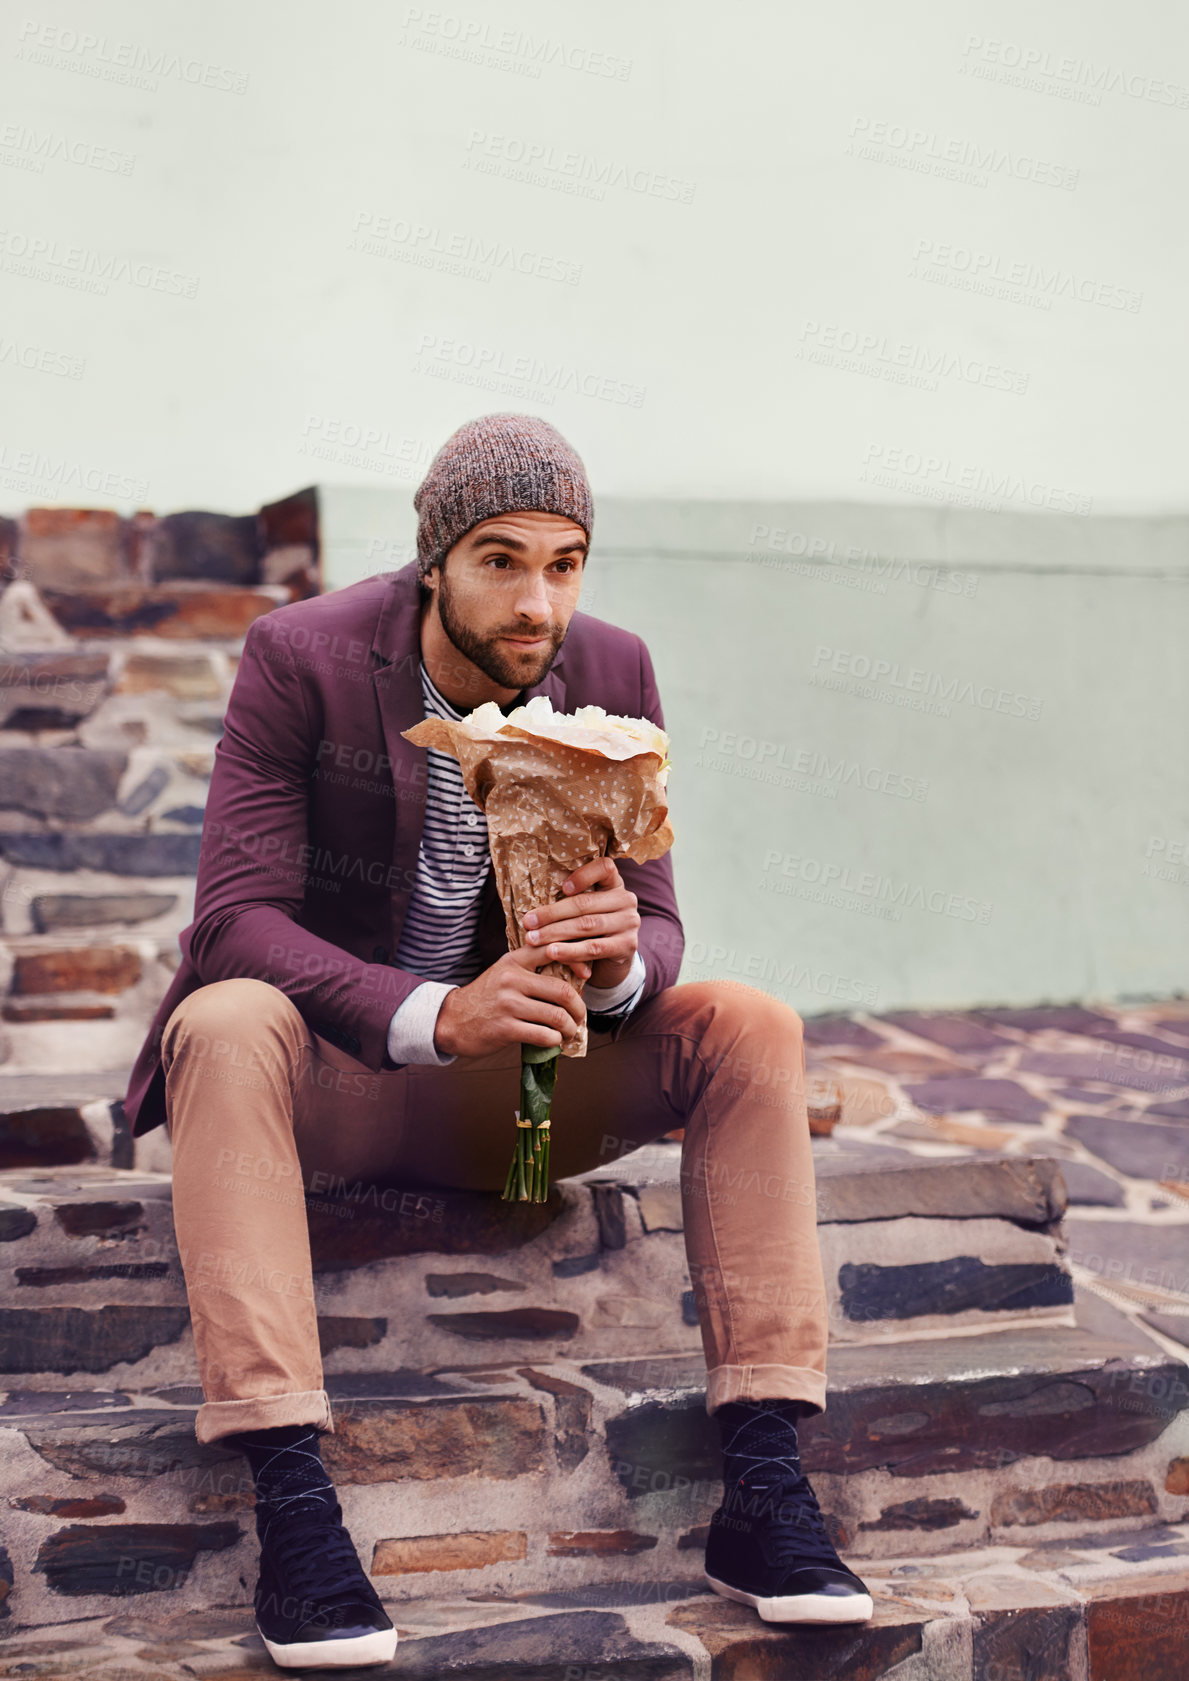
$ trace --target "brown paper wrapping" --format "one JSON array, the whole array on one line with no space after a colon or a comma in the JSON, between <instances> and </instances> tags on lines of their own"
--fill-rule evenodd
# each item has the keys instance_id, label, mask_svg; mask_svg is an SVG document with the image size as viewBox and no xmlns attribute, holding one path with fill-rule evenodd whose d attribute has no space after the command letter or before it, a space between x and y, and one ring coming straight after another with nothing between
<instances>
[{"instance_id":1,"label":"brown paper wrapping","mask_svg":"<svg viewBox=\"0 0 1189 1681\"><path fill-rule=\"evenodd\" d=\"M603 854L643 862L663 855L673 845L661 752L645 750L621 730L577 727L567 715L552 714L552 727L584 743L582 747L506 722L494 729L471 715L460 721L431 717L401 733L412 743L457 757L467 791L486 816L496 886L504 909L509 949L525 947L524 915L530 910L563 898L560 885L577 867ZM581 992L585 984L562 962L543 965L541 972L560 976ZM586 1027L562 1050L565 1056L585 1056L587 1047Z\"/></svg>"}]
</instances>

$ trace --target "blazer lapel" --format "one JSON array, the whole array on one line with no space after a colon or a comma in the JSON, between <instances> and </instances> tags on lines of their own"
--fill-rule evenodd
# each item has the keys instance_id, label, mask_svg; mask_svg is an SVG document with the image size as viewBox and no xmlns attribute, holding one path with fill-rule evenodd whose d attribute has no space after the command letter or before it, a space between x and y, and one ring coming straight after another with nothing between
<instances>
[{"instance_id":1,"label":"blazer lapel","mask_svg":"<svg viewBox=\"0 0 1189 1681\"><path fill-rule=\"evenodd\" d=\"M424 715L420 673L420 603L415 562L395 574L392 590L378 621L372 654L378 663L372 677L394 786L395 812L391 906L391 953L397 949L415 880L424 822L428 767L427 750L409 742L400 733L420 721Z\"/></svg>"}]
</instances>

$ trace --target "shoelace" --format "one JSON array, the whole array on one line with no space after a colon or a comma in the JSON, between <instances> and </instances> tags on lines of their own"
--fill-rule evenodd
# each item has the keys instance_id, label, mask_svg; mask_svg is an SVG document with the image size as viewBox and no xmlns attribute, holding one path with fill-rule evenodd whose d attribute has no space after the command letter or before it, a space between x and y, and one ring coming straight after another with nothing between
<instances>
[{"instance_id":1,"label":"shoelace","mask_svg":"<svg viewBox=\"0 0 1189 1681\"><path fill-rule=\"evenodd\" d=\"M267 1547L275 1566L284 1579L290 1596L310 1607L310 1615L339 1606L372 1603L372 1590L359 1561L349 1534L339 1521L314 1521L280 1526L274 1539L272 1523L266 1531L262 1545Z\"/></svg>"},{"instance_id":2,"label":"shoelace","mask_svg":"<svg viewBox=\"0 0 1189 1681\"><path fill-rule=\"evenodd\" d=\"M739 1485L741 1493L745 1493L749 1512L764 1523L767 1532L765 1551L773 1564L795 1566L819 1565L837 1568L840 1562L830 1538L815 1494L804 1474L794 1478L778 1478L769 1483Z\"/></svg>"}]
</instances>

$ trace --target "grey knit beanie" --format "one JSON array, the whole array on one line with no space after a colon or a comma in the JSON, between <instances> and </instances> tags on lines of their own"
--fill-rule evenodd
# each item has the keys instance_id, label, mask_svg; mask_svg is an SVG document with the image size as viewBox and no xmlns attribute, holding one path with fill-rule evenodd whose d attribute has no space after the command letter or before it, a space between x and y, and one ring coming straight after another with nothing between
<instances>
[{"instance_id":1,"label":"grey knit beanie","mask_svg":"<svg viewBox=\"0 0 1189 1681\"><path fill-rule=\"evenodd\" d=\"M583 463L571 447L547 421L526 415L494 414L466 423L440 448L413 500L419 518L417 545L418 575L422 580L433 565L440 563L453 545L479 522L508 512L546 511L572 519L590 537L593 521L593 505Z\"/></svg>"}]
</instances>

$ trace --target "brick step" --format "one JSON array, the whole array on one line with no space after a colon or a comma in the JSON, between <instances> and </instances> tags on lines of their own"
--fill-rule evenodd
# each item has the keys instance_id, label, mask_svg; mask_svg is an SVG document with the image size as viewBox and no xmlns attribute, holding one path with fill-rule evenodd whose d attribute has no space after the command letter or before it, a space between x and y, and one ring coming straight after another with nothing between
<instances>
[{"instance_id":1,"label":"brick step","mask_svg":"<svg viewBox=\"0 0 1189 1681\"><path fill-rule=\"evenodd\" d=\"M394 1664L368 1673L435 1681L446 1675L482 1681L514 1676L520 1681L692 1681L797 1677L799 1681L872 1681L886 1675L909 1681L1179 1681L1184 1673L1184 1629L1189 1610L1185 1530L1168 1528L1121 1536L1074 1535L1052 1549L1011 1546L964 1550L905 1563L889 1559L866 1574L877 1608L870 1624L839 1629L765 1626L752 1612L711 1595L690 1566L674 1577L659 1575L650 1555L621 1565L618 1579L561 1587L546 1581L510 1593L493 1584L470 1594L445 1591L388 1602L400 1635ZM159 1680L166 1674L230 1681L277 1674L258 1635L243 1588L224 1608L179 1609L173 1593L123 1600L109 1610L43 1627L24 1624L19 1595L12 1604L20 1623L0 1646L0 1677ZM79 1603L62 1600L56 1610L78 1616ZM176 1576L185 1567L175 1561L154 1568ZM387 1600L394 1578L375 1578ZM154 1589L137 1583L128 1592L146 1596Z\"/></svg>"},{"instance_id":2,"label":"brick step","mask_svg":"<svg viewBox=\"0 0 1189 1681\"><path fill-rule=\"evenodd\" d=\"M68 1033L74 1066L109 1068L130 1064L177 966L177 932L142 932L132 929L114 937L110 929L51 936L23 935L5 940L9 984L0 999L0 1015L6 1038L5 1072L0 1077L0 1111L7 1107L4 1094L13 1074L49 1074L63 1066L63 1033ZM157 893L113 896L127 901L126 910L138 900L174 906L183 895ZM44 906L50 896L40 893L32 904ZM138 837L104 836L109 839L138 841Z\"/></svg>"},{"instance_id":3,"label":"brick step","mask_svg":"<svg viewBox=\"0 0 1189 1681\"><path fill-rule=\"evenodd\" d=\"M548 1205L517 1207L491 1195L324 1183L312 1176L308 1205L326 1369L332 1374L458 1363L619 1358L637 1353L643 1331L652 1353L694 1352L701 1346L685 1253L676 1144L659 1144L557 1187ZM929 1340L968 1330L1071 1323L1073 1293L1060 1230L1063 1194L1055 1163L1024 1158L946 1160L817 1139L819 1231L826 1275L832 1341L839 1345ZM0 1371L29 1388L147 1388L194 1381L194 1365L184 1285L174 1240L169 1174L85 1165L0 1173L0 1267L9 1282L0 1311ZM10 1148L56 1127L62 1154L96 1140L104 1101L51 1109L35 1088L7 1123ZM251 1157L214 1164L227 1195L253 1199L293 1193L257 1177ZM245 1283L229 1261L212 1257L212 1284L233 1289ZM108 1149L126 1155L132 1142L113 1120Z\"/></svg>"},{"instance_id":4,"label":"brick step","mask_svg":"<svg viewBox=\"0 0 1189 1681\"><path fill-rule=\"evenodd\" d=\"M127 519L106 508L30 507L19 520L0 520L0 544L15 576L38 588L77 591L96 585L133 581L189 579L247 586L288 576L297 565L316 568L318 543L318 502L316 489L309 487L245 516L194 510L158 516L143 508Z\"/></svg>"},{"instance_id":5,"label":"brick step","mask_svg":"<svg viewBox=\"0 0 1189 1681\"><path fill-rule=\"evenodd\" d=\"M255 619L294 599L293 590L282 584L241 585L193 580L148 583L133 581L94 584L68 588L43 587L40 592L43 603L64 630L79 640L151 636L157 638L224 641L243 637Z\"/></svg>"},{"instance_id":6,"label":"brick step","mask_svg":"<svg viewBox=\"0 0 1189 1681\"><path fill-rule=\"evenodd\" d=\"M525 1603L521 1595L609 1592L638 1571L654 1597L699 1577L706 1524L719 1496L716 1431L706 1415L697 1360L676 1356L639 1361L529 1362L516 1366L393 1372L331 1379L336 1428L322 1446L359 1551L391 1599L415 1607L428 1588L470 1603ZM1083 1545L1109 1545L1116 1558L1162 1561L1189 1555L1180 1531L1189 1481L1186 1368L1155 1349L1076 1328L1004 1332L911 1346L837 1349L832 1358L829 1408L802 1428L803 1457L844 1557L880 1576L896 1560L987 1550L1065 1568ZM193 1439L195 1392L169 1386L152 1394L10 1391L0 1406L0 1484L17 1622L30 1626L115 1613L128 1595L151 1595L165 1613L240 1603L255 1570L250 1486L240 1457ZM909 1586L932 1571L923 1563L899 1569Z\"/></svg>"},{"instance_id":7,"label":"brick step","mask_svg":"<svg viewBox=\"0 0 1189 1681\"><path fill-rule=\"evenodd\" d=\"M11 961L11 973L2 1011L5 1021L19 1021L25 1007L44 1007L60 1002L67 1005L80 998L99 998L115 1010L130 1000L141 1004L140 1014L155 1001L161 980L172 972L176 943L173 938L139 934L113 939L108 930L87 934L11 937L4 942Z\"/></svg>"}]
</instances>

